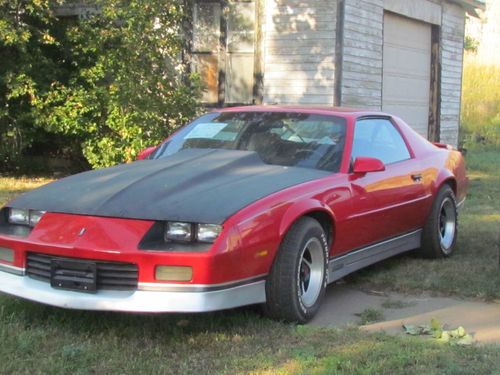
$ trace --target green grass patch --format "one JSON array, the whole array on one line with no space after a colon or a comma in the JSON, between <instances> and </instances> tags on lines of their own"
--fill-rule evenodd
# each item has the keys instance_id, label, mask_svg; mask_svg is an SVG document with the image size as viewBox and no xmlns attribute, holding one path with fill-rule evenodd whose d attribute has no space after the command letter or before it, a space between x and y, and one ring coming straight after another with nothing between
<instances>
[{"instance_id":1,"label":"green grass patch","mask_svg":"<svg viewBox=\"0 0 500 375\"><path fill-rule=\"evenodd\" d=\"M381 306L386 309L401 309L409 307L416 305L416 302L408 302L400 300L390 299L390 298L384 301L383 301Z\"/></svg>"},{"instance_id":2,"label":"green grass patch","mask_svg":"<svg viewBox=\"0 0 500 375\"><path fill-rule=\"evenodd\" d=\"M265 319L246 309L199 315L138 315L69 311L45 306L7 297L0 297L0 359L0 373L30 374L34 373L73 374L244 374L363 374L380 373L403 374L451 374L492 373L500 366L500 351L494 347L455 347L440 345L419 337L394 337L382 334L369 334L353 329L322 329L311 327L296 327Z\"/></svg>"},{"instance_id":3,"label":"green grass patch","mask_svg":"<svg viewBox=\"0 0 500 375\"><path fill-rule=\"evenodd\" d=\"M359 324L361 325L365 325L377 322L384 320L384 317L383 312L377 309L372 308L368 308L357 314L354 314L360 318Z\"/></svg>"},{"instance_id":4,"label":"green grass patch","mask_svg":"<svg viewBox=\"0 0 500 375\"><path fill-rule=\"evenodd\" d=\"M500 146L500 67L492 65L487 66L479 64L472 59L466 59L464 64L462 96L461 131L461 137L467 147L473 146L474 144L481 143L497 146Z\"/></svg>"},{"instance_id":5,"label":"green grass patch","mask_svg":"<svg viewBox=\"0 0 500 375\"><path fill-rule=\"evenodd\" d=\"M500 161L500 150L489 149L483 150L477 148L469 151L467 159L470 182L470 189L465 205L459 216L459 234L456 253L448 259L431 260L414 257L409 253L380 263L352 275L348 278L349 282L360 284L367 287L391 290L406 293L417 293L428 291L435 294L479 298L489 300L500 298L500 269L499 265L500 219L500 169L498 165Z\"/></svg>"}]
</instances>

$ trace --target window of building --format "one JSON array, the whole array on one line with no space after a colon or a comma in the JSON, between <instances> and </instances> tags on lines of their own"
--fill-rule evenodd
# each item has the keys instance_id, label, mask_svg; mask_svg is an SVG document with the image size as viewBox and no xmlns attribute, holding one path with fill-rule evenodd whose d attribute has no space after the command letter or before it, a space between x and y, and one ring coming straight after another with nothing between
<instances>
[{"instance_id":1,"label":"window of building","mask_svg":"<svg viewBox=\"0 0 500 375\"><path fill-rule=\"evenodd\" d=\"M193 5L192 69L200 74L205 87L203 102L210 104L242 104L253 103L254 77L256 10L255 1L198 1Z\"/></svg>"}]
</instances>

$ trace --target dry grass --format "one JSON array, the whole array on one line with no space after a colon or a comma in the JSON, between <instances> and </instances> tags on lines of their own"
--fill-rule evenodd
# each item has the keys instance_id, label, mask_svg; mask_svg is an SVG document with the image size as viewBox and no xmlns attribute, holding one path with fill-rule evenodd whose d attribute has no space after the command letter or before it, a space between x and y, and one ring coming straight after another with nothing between
<instances>
[{"instance_id":1,"label":"dry grass","mask_svg":"<svg viewBox=\"0 0 500 375\"><path fill-rule=\"evenodd\" d=\"M472 59L466 59L464 67L462 99L461 130L461 137L469 147L477 143L484 143L492 145L500 146L500 66L490 66L480 65Z\"/></svg>"},{"instance_id":2,"label":"dry grass","mask_svg":"<svg viewBox=\"0 0 500 375\"><path fill-rule=\"evenodd\" d=\"M45 177L0 177L0 207L6 203L17 195L45 184L53 180Z\"/></svg>"}]
</instances>

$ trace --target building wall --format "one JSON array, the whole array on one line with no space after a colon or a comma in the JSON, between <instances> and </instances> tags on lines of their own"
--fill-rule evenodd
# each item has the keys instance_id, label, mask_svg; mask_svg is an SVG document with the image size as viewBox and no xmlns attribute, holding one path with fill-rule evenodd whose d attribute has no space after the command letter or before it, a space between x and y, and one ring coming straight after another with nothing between
<instances>
[{"instance_id":1,"label":"building wall","mask_svg":"<svg viewBox=\"0 0 500 375\"><path fill-rule=\"evenodd\" d=\"M441 31L441 97L440 120L440 141L454 145L458 145L458 137L460 120L463 56L464 33L465 27L465 12L460 6L447 2L443 2L443 7Z\"/></svg>"},{"instance_id":2,"label":"building wall","mask_svg":"<svg viewBox=\"0 0 500 375\"><path fill-rule=\"evenodd\" d=\"M486 0L486 11L481 13L481 18L468 18L466 25L466 34L470 36L474 39L479 42L477 54L468 56L468 58L473 58L479 63L487 65L495 65L500 66L500 48L498 48L500 40L500 0Z\"/></svg>"},{"instance_id":3,"label":"building wall","mask_svg":"<svg viewBox=\"0 0 500 375\"><path fill-rule=\"evenodd\" d=\"M465 10L454 2L447 0L258 0L263 3L264 13L262 23L262 57L263 91L262 98L264 103L335 105L359 107L377 110L382 109L383 75L383 54L384 12L388 11L440 27L440 45L439 62L441 66L439 88L439 115L440 141L457 145L460 116ZM487 12L479 23L480 55L493 62L495 56L500 59L500 50L497 46L499 36L500 0L487 0ZM83 0L75 5L58 7L56 13L60 16L77 15L84 16L99 9L83 6Z\"/></svg>"},{"instance_id":4,"label":"building wall","mask_svg":"<svg viewBox=\"0 0 500 375\"><path fill-rule=\"evenodd\" d=\"M344 37L341 80L341 105L361 107L380 110L382 106L383 62L383 18L384 10L394 12L413 19L441 26L441 52L440 61L441 65L440 100L440 141L457 145L460 114L460 100L462 77L463 45L464 33L464 20L465 14L463 8L446 1L436 2L424 0L419 1L417 7L415 1L371 0L346 0L345 8Z\"/></svg>"},{"instance_id":5,"label":"building wall","mask_svg":"<svg viewBox=\"0 0 500 375\"><path fill-rule=\"evenodd\" d=\"M384 11L383 0L345 0L344 13L344 21L342 55L342 71L339 76L340 82L341 97L338 103L342 106L358 107L376 110L381 110L382 104L383 37L383 15Z\"/></svg>"},{"instance_id":6,"label":"building wall","mask_svg":"<svg viewBox=\"0 0 500 375\"><path fill-rule=\"evenodd\" d=\"M334 105L335 50L337 11L337 0L312 0L308 1L294 0L267 0L265 9L264 36L264 99L264 103L303 104Z\"/></svg>"}]
</instances>

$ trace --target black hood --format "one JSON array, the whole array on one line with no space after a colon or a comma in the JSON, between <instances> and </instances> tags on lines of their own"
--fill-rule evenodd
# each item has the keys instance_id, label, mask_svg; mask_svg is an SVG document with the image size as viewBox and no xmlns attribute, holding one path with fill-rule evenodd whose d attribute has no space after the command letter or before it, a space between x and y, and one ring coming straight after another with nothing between
<instances>
[{"instance_id":1,"label":"black hood","mask_svg":"<svg viewBox=\"0 0 500 375\"><path fill-rule=\"evenodd\" d=\"M162 159L139 161L99 170L82 173L59 180L22 195L8 204L8 207L74 214L152 220L165 220L221 224L229 217L244 207L270 194L301 183L328 176L331 172L295 167L287 167L265 164L255 152L206 149L187 149Z\"/></svg>"}]
</instances>

